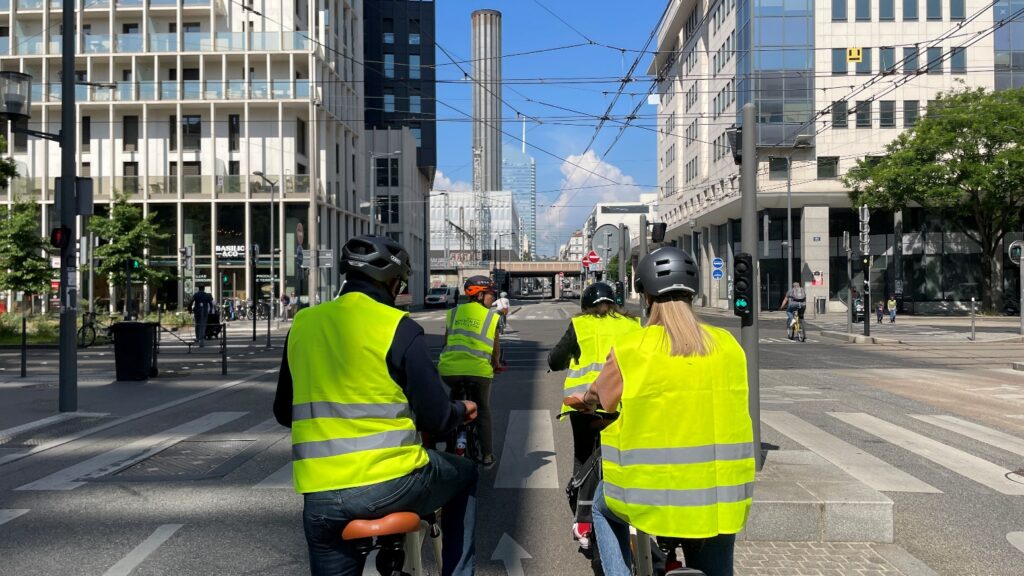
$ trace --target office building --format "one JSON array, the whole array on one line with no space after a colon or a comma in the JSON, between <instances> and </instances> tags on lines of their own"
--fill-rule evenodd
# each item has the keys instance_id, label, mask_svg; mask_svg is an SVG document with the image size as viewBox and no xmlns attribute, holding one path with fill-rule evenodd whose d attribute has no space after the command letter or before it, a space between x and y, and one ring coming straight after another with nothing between
<instances>
[{"instance_id":1,"label":"office building","mask_svg":"<svg viewBox=\"0 0 1024 576\"><path fill-rule=\"evenodd\" d=\"M524 255L535 256L537 251L536 208L536 164L534 158L526 154L524 150L520 150L513 147L506 146L503 152L502 167L502 185L503 189L512 193L522 221L524 247L522 251Z\"/></svg>"}]
</instances>

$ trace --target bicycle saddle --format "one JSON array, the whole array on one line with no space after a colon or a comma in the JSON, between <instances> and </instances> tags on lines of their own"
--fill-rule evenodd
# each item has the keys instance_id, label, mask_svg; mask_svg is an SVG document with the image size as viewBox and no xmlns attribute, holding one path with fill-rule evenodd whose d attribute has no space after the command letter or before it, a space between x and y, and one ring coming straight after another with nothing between
<instances>
[{"instance_id":1,"label":"bicycle saddle","mask_svg":"<svg viewBox=\"0 0 1024 576\"><path fill-rule=\"evenodd\" d=\"M346 525L342 532L342 539L347 541L368 538L409 533L417 531L420 526L420 517L412 512L396 512L376 519L352 520Z\"/></svg>"}]
</instances>

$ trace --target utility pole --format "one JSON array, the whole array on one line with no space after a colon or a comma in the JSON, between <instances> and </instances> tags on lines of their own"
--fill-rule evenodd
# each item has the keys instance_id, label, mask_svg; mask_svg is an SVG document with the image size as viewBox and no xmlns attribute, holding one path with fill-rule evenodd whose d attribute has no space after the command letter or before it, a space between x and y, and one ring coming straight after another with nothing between
<instances>
[{"instance_id":1,"label":"utility pole","mask_svg":"<svg viewBox=\"0 0 1024 576\"><path fill-rule=\"evenodd\" d=\"M628 228L623 224L619 225L620 238L618 260L618 272L616 280L625 283L625 262L627 254L627 250L626 246L628 239Z\"/></svg>"},{"instance_id":2,"label":"utility pole","mask_svg":"<svg viewBox=\"0 0 1024 576\"><path fill-rule=\"evenodd\" d=\"M862 258L862 266L864 277L864 288L862 298L864 305L864 336L870 336L870 318L872 313L870 292L871 288L870 279L871 262L870 249L870 211L866 204L861 206L860 211L860 250Z\"/></svg>"},{"instance_id":3,"label":"utility pole","mask_svg":"<svg viewBox=\"0 0 1024 576\"><path fill-rule=\"evenodd\" d=\"M756 465L759 471L763 465L763 453L761 449L759 370L759 323L758 319L760 306L759 273L758 257L756 248L758 239L757 202L757 151L756 147L758 135L755 105L747 102L742 108L742 136L741 140L742 158L741 169L742 217L741 240L744 251L750 254L754 273L750 304L753 317L750 321L743 321L741 328L741 343L747 359L749 411L752 422Z\"/></svg>"},{"instance_id":4,"label":"utility pole","mask_svg":"<svg viewBox=\"0 0 1024 576\"><path fill-rule=\"evenodd\" d=\"M852 249L850 235L848 231L843 231L843 245L846 255L847 262L848 292L848 311L847 334L852 334L854 318L855 318L855 307L853 295L852 262Z\"/></svg>"},{"instance_id":5,"label":"utility pole","mask_svg":"<svg viewBox=\"0 0 1024 576\"><path fill-rule=\"evenodd\" d=\"M75 62L76 29L75 22L76 3L69 0L64 2L62 9L63 40L62 45L62 88L60 144L61 150L61 189L57 191L59 203L58 212L61 225L73 229L76 223L77 203L76 188L77 184L76 135L77 117ZM59 331L59 412L77 412L77 315L76 256L73 242L68 242L60 249L60 293L61 297Z\"/></svg>"}]
</instances>

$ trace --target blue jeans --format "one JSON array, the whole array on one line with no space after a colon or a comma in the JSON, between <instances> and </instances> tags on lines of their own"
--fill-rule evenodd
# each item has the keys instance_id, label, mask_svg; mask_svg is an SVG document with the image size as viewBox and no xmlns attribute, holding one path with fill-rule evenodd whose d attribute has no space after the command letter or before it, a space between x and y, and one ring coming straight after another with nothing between
<instances>
[{"instance_id":1,"label":"blue jeans","mask_svg":"<svg viewBox=\"0 0 1024 576\"><path fill-rule=\"evenodd\" d=\"M441 522L443 536L442 575L473 575L475 568L475 537L477 468L474 462L465 458L428 450L429 463L408 475L374 485L305 494L303 521L308 546L311 572L312 576L361 576L364 560L356 553L351 543L341 540L341 532L349 520L376 518L398 511L412 511L424 516L444 506Z\"/></svg>"},{"instance_id":2,"label":"blue jeans","mask_svg":"<svg viewBox=\"0 0 1024 576\"><path fill-rule=\"evenodd\" d=\"M802 320L804 316L805 304L801 303L799 304L789 303L786 309L787 317L787 329L791 323L792 324L795 315L799 312L800 317Z\"/></svg>"},{"instance_id":3,"label":"blue jeans","mask_svg":"<svg viewBox=\"0 0 1024 576\"><path fill-rule=\"evenodd\" d=\"M630 543L629 526L619 518L608 508L604 498L603 480L598 486L594 496L593 507L594 526L603 569L607 576L631 576L630 566L632 562ZM733 576L733 561L735 541L735 534L722 534L713 537L700 539L680 539L687 567L694 568L702 571L708 576Z\"/></svg>"}]
</instances>

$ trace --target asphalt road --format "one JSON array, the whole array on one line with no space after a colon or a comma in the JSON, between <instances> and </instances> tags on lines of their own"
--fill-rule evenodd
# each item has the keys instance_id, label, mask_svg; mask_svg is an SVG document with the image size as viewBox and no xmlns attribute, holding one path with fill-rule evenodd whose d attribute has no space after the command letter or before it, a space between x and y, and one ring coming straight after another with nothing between
<instances>
[{"instance_id":1,"label":"asphalt road","mask_svg":"<svg viewBox=\"0 0 1024 576\"><path fill-rule=\"evenodd\" d=\"M0 466L0 574L18 576L68 574L294 574L306 572L305 546L301 528L301 499L288 488L289 441L287 431L272 423L270 409L282 339L278 336L273 351L237 342L229 377L193 358L167 360L175 376L145 384L111 384L101 378L105 357L88 354L98 378L81 391L83 417L19 434L1 432L51 415L56 387L47 383L18 387L9 355L0 355L0 417L0 458L33 450L99 425L110 427ZM941 574L1017 575L1024 564L1024 552L1011 545L1007 534L1024 531L1024 485L992 477L998 471L1024 469L1024 374L1008 370L1010 360L1024 356L1022 345L861 346L820 339L802 344L785 341L780 320L762 322L762 407L775 424L796 418L810 426L788 434L764 424L764 443L786 449L818 445L827 434L917 479L932 490L886 492L896 503L896 542ZM571 471L571 435L567 424L552 420L561 399L561 375L546 373L545 352L559 339L575 310L569 303L524 303L511 318L506 357L512 368L497 378L493 390L496 467L482 472L479 497L478 574L511 575L520 565L525 574L584 574L588 564L575 550L569 531L571 520L563 489ZM416 313L438 349L443 331L442 311ZM708 313L708 322L733 328L738 324L732 317ZM840 449L830 456L842 462L849 454Z\"/></svg>"}]
</instances>

